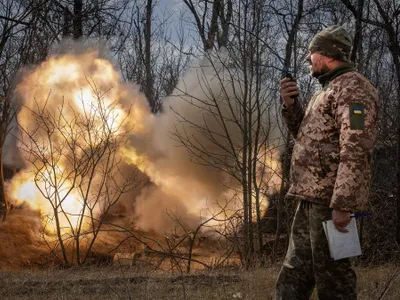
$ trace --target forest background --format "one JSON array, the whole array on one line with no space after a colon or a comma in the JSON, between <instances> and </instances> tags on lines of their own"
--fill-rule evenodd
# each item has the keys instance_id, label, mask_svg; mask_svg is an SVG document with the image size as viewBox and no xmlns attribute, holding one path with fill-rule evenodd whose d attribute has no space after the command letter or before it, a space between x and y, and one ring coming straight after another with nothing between
<instances>
[{"instance_id":1,"label":"forest background","mask_svg":"<svg viewBox=\"0 0 400 300\"><path fill-rule=\"evenodd\" d=\"M1 156L0 197L3 238L12 239L21 232L18 225L26 221L26 215L36 214L10 195L8 182L30 163L46 167L48 159L34 143L36 133L12 120L26 106L35 118L55 131L65 127L55 122L45 123L49 118L45 111L20 103L21 93L20 83L33 71L51 58L69 54L79 56L96 49L97 57L111 62L122 83L129 85L145 101L146 111L157 119L174 119L175 123L162 132L172 141L174 146L185 152L190 163L184 170L193 168L199 173L206 173L224 187L223 193L212 193L206 206L207 214L187 219L176 210L178 200L164 210L171 227L163 232L142 222L139 229L134 223L114 222L118 215L125 217L130 212L122 195L135 190L135 196L130 195L131 202L145 202L143 188L157 184L155 179L138 166L128 178L110 164L106 168L102 164L104 189L97 187L102 200L111 188L111 176L126 181L112 181L119 188L107 196L107 205L100 201L93 203L91 197L81 199L80 226L69 223L73 233L65 234L57 216L62 213L71 218L62 208L63 198L53 199L54 193L47 189L47 201L53 204L54 239L49 238L41 223L34 237L29 235L30 251L37 254L24 256L15 263L15 268L26 267L27 261L40 265L84 265L99 260L100 253L114 256L122 252L138 252L157 254L159 267L167 256L171 261L171 269L190 274L194 266L210 269L229 265L230 259L236 259L235 266L248 270L261 265L274 264L282 260L287 246L288 234L295 204L283 200L289 181L288 175L292 139L279 119L279 81L286 70L296 78L301 91L300 99L305 105L319 83L309 76L308 64L305 60L308 45L315 34L328 25L340 24L354 37L350 61L378 88L380 103L378 135L373 160L373 173L369 203L371 216L358 220L363 256L357 261L362 266L378 266L398 259L400 238L400 2L385 0L273 0L169 0L98 0L94 1L72 0L4 0L0 5L0 94L1 98L0 141ZM112 125L102 130L101 143L86 146L98 149L86 157L87 161L114 159L114 166L118 160L117 150L128 141L133 143L127 129L122 133ZM14 135L17 127L29 141L19 138L19 147L32 156L23 163L9 153L15 152L7 140ZM214 240L206 246L206 253L215 253L212 247L218 244L218 253L211 262L196 258L194 250L209 239ZM105 95L96 86L95 74L84 74L91 83L92 91L99 104ZM75 168L76 179L98 171L98 165L88 163L83 170ZM112 246L105 243L101 237L103 232L120 234ZM57 184L45 177L38 166L36 173L37 182L45 180L57 191ZM95 107L106 120L114 105ZM155 121L149 125L154 132L167 123ZM10 248L2 245L2 257L10 257ZM38 238L46 250L35 252ZM92 193L86 182L82 182L80 188ZM96 130L95 127L79 127L72 130ZM92 226L90 231L83 226L87 218ZM2 265L13 269L10 259ZM101 242L107 251L98 251ZM179 101L185 102L181 111Z\"/></svg>"}]
</instances>

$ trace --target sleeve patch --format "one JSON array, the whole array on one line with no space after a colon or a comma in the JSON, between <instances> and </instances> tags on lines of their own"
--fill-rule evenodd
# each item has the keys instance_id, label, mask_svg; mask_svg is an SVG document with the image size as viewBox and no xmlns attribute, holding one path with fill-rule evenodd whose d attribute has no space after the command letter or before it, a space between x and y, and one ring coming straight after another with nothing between
<instances>
[{"instance_id":1,"label":"sleeve patch","mask_svg":"<svg viewBox=\"0 0 400 300\"><path fill-rule=\"evenodd\" d=\"M350 129L353 130L364 130L364 105L361 103L350 103L349 107L350 111Z\"/></svg>"}]
</instances>

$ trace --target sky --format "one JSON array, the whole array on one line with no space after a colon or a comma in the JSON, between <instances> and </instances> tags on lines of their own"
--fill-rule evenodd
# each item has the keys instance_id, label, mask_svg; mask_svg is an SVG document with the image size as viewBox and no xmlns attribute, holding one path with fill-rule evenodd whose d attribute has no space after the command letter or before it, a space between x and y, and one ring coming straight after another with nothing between
<instances>
[{"instance_id":1,"label":"sky","mask_svg":"<svg viewBox=\"0 0 400 300\"><path fill-rule=\"evenodd\" d=\"M174 20L178 20L180 12L185 9L185 5L182 0L158 0L158 4L156 6L156 10L160 13L171 13L173 17Z\"/></svg>"}]
</instances>

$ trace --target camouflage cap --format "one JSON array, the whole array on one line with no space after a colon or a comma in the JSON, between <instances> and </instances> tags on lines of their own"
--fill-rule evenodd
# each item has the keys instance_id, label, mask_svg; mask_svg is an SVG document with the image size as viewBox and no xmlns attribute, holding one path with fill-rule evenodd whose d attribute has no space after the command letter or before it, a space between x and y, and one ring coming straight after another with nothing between
<instances>
[{"instance_id":1,"label":"camouflage cap","mask_svg":"<svg viewBox=\"0 0 400 300\"><path fill-rule=\"evenodd\" d=\"M333 25L323 30L316 35L311 42L308 48L310 52L318 52L325 56L334 58L343 61L349 61L349 58L352 45L352 40L350 36L347 32L343 27L337 25Z\"/></svg>"}]
</instances>

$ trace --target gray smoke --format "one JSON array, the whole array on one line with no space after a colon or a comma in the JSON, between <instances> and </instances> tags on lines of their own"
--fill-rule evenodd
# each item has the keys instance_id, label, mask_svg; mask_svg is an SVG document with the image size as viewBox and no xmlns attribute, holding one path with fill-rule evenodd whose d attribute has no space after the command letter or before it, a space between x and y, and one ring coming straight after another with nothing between
<instances>
[{"instance_id":1,"label":"gray smoke","mask_svg":"<svg viewBox=\"0 0 400 300\"><path fill-rule=\"evenodd\" d=\"M190 67L186 74L182 77L172 95L164 100L164 112L157 116L151 114L144 97L134 85L122 83L119 75L108 61L100 59L98 51L90 51L51 57L45 62L26 76L18 86L19 96L23 104L32 107L32 99L44 99L50 89L52 94L48 101L48 107L57 109L61 98L67 99L72 98L75 90L81 89L88 77L100 88L105 90L109 89L113 100L118 102L120 107L131 112L128 121L134 128L126 146L137 153L138 159L124 161L120 168L128 172L137 167L147 176L151 183L124 196L121 201L128 211L128 216L133 218L137 227L158 232L173 230L177 225L176 218L188 229L193 229L207 213L208 209L216 209L237 195L239 183L232 175L241 176L237 163L242 158L244 129L243 124L243 106L245 87L241 72L233 67L229 55L223 50L218 54L206 55ZM268 141L271 147L280 136L277 120L275 116L276 100L266 98L260 104L259 115L255 112L252 116L255 120L258 116L262 121L262 129L270 129ZM60 60L66 63L78 61L77 67L66 70L67 76L63 73L65 65L59 65ZM17 117L24 120L27 127L35 127L22 109ZM250 90L246 99L253 99L255 90ZM15 163L15 158L7 156L7 161L11 164ZM10 139L8 147L15 146L17 141ZM54 68L59 68L60 74L52 75ZM38 76L47 76L47 81ZM144 174L139 180L144 180ZM109 73L109 77L102 76Z\"/></svg>"}]
</instances>

